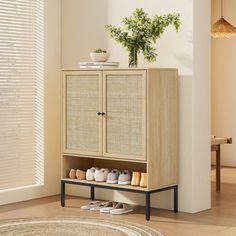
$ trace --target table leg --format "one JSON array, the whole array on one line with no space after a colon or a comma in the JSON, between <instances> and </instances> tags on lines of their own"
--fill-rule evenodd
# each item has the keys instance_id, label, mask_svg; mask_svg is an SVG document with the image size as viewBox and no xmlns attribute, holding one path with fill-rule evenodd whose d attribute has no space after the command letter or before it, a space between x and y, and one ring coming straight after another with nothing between
<instances>
[{"instance_id":1,"label":"table leg","mask_svg":"<svg viewBox=\"0 0 236 236\"><path fill-rule=\"evenodd\" d=\"M221 183L221 148L219 144L216 151L216 191L220 191Z\"/></svg>"}]
</instances>

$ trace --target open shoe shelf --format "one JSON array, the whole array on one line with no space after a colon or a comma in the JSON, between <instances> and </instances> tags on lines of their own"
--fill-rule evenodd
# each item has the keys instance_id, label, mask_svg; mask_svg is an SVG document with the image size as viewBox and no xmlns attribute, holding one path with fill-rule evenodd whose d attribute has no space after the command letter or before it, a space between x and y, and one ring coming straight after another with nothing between
<instances>
[{"instance_id":1,"label":"open shoe shelf","mask_svg":"<svg viewBox=\"0 0 236 236\"><path fill-rule=\"evenodd\" d=\"M85 185L90 186L90 185L99 186L104 186L105 188L118 189L130 190L136 192L140 191L141 192L146 192L151 191L160 190L164 188L173 187L177 186L175 185L171 185L159 187L160 188L148 189L147 187L143 187L137 186L128 185L112 184L104 182L98 182L94 181L82 180L66 178L64 178L60 179L68 183L70 182L73 183L77 183L81 185Z\"/></svg>"},{"instance_id":2,"label":"open shoe shelf","mask_svg":"<svg viewBox=\"0 0 236 236\"><path fill-rule=\"evenodd\" d=\"M147 191L149 190L145 187L136 186L128 185L112 184L104 182L98 182L94 181L82 180L66 178L62 178L62 180L69 182L81 183L79 184L84 185L82 184L87 185L102 186L106 187L123 189L128 189L136 191Z\"/></svg>"}]
</instances>

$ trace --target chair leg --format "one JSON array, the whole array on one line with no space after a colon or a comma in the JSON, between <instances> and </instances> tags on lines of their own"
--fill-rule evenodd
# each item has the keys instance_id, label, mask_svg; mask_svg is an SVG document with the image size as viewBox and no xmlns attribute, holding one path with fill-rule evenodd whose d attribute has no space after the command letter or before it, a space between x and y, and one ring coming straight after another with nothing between
<instances>
[{"instance_id":1,"label":"chair leg","mask_svg":"<svg viewBox=\"0 0 236 236\"><path fill-rule=\"evenodd\" d=\"M219 144L216 151L216 191L220 191L221 185L221 148Z\"/></svg>"}]
</instances>

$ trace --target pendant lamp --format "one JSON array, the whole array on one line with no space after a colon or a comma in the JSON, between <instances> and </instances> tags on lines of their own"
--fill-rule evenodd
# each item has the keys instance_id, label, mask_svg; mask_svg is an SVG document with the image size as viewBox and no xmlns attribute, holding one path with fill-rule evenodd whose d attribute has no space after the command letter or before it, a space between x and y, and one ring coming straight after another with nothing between
<instances>
[{"instance_id":1,"label":"pendant lamp","mask_svg":"<svg viewBox=\"0 0 236 236\"><path fill-rule=\"evenodd\" d=\"M221 0L221 17L217 22L212 25L212 30L211 30L213 38L222 38L227 37L236 36L236 27L235 27L227 21L224 19L223 14L223 0Z\"/></svg>"}]
</instances>

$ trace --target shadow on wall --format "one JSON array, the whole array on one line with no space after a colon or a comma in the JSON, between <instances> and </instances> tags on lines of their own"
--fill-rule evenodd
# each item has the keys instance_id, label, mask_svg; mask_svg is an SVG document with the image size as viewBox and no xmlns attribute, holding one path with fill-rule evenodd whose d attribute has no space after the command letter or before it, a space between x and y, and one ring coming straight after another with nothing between
<instances>
[{"instance_id":1,"label":"shadow on wall","mask_svg":"<svg viewBox=\"0 0 236 236\"><path fill-rule=\"evenodd\" d=\"M192 55L184 54L183 52L182 54L178 53L180 54L175 54L175 56L178 61L179 63L180 61L180 64L186 68L189 68L187 69L192 70L193 61L192 60Z\"/></svg>"},{"instance_id":2,"label":"shadow on wall","mask_svg":"<svg viewBox=\"0 0 236 236\"><path fill-rule=\"evenodd\" d=\"M189 53L183 52L184 53L177 52L179 53L174 53L174 55L179 64L181 65L190 71L194 70L193 69L193 55ZM192 48L193 42L193 33L192 31L188 31L186 34L185 39L185 43L191 46Z\"/></svg>"}]
</instances>

